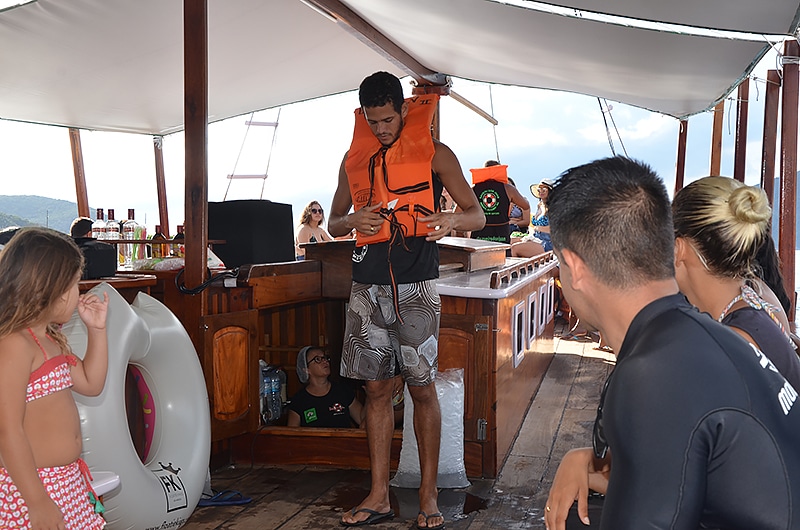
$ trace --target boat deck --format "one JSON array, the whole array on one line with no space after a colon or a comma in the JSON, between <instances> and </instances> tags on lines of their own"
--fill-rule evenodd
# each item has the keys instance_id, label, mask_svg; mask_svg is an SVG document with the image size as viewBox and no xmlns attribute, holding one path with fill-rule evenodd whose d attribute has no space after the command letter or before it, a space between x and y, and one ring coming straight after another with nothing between
<instances>
[{"instance_id":1,"label":"boat deck","mask_svg":"<svg viewBox=\"0 0 800 530\"><path fill-rule=\"evenodd\" d=\"M470 488L440 491L439 504L450 530L519 529L544 529L543 510L549 488L561 457L571 448L590 445L593 422L602 385L614 362L613 354L598 350L598 342L581 342L566 340L559 335L568 333L557 320L554 358L532 401L521 429L509 456L496 480L472 479ZM283 530L337 528L342 512L358 504L367 494L370 482L369 471L332 469L306 466L267 467L238 466L212 471L212 486L215 491L234 489L254 500L247 505L198 508L183 528L190 530L233 529L279 529ZM397 517L374 526L381 529L413 529L418 508L417 489L391 488L391 503ZM587 529L583 524L570 522L569 527Z\"/></svg>"}]
</instances>

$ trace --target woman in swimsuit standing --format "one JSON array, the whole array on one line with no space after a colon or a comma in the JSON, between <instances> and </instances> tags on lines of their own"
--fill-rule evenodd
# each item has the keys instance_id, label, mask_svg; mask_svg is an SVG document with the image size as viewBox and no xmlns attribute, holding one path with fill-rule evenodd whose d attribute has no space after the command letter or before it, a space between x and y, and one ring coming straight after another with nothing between
<instances>
[{"instance_id":1,"label":"woman in swimsuit standing","mask_svg":"<svg viewBox=\"0 0 800 530\"><path fill-rule=\"evenodd\" d=\"M76 244L67 235L48 229L31 227L21 229L0 253L0 342L0 528L91 530L103 528L105 522L98 513L103 507L91 504L88 467L80 458L82 443L79 415L71 390L90 397L100 394L104 386L108 359L106 327L108 296L80 295L78 286L83 266L83 256ZM82 361L73 355L60 327L70 319L76 309L88 332L87 351Z\"/></svg>"},{"instance_id":2,"label":"woman in swimsuit standing","mask_svg":"<svg viewBox=\"0 0 800 530\"><path fill-rule=\"evenodd\" d=\"M318 202L313 201L304 208L296 235L296 257L297 261L305 259L305 249L299 246L302 243L328 241L333 239L327 232L322 225L324 221L324 213L322 208Z\"/></svg>"}]
</instances>

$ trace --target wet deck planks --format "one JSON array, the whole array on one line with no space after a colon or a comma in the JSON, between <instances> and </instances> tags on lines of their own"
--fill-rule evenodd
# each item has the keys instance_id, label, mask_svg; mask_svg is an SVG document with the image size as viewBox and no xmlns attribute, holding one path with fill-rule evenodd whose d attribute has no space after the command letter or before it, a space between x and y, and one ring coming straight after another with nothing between
<instances>
[{"instance_id":1,"label":"wet deck planks","mask_svg":"<svg viewBox=\"0 0 800 530\"><path fill-rule=\"evenodd\" d=\"M614 355L596 349L597 342L573 342L556 337L554 358L532 402L511 452L497 480L472 480L471 487L460 490L442 490L439 503L450 530L528 529L543 530L543 507L559 461L569 449L590 444L593 421L603 381L613 366ZM285 467L227 468L213 472L212 483L214 490L235 489L252 498L250 505L198 508L183 528L190 530L279 530L338 528L342 512L359 503L369 490L369 473L361 470L341 470L301 466ZM374 527L384 530L413 529L417 508L417 491L392 487L391 502L397 517Z\"/></svg>"}]
</instances>

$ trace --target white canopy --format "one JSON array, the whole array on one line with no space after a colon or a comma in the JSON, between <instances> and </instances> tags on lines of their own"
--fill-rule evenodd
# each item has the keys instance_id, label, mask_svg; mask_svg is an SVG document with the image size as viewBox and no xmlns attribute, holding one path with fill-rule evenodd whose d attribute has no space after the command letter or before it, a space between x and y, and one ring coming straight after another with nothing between
<instances>
[{"instance_id":1,"label":"white canopy","mask_svg":"<svg viewBox=\"0 0 800 530\"><path fill-rule=\"evenodd\" d=\"M433 72L481 81L570 91L603 97L679 117L703 111L728 94L769 48L765 40L750 41L680 34L617 25L528 9L523 0L507 3L485 0L327 0L318 2L334 13L348 8L404 52ZM0 13L0 118L101 130L167 134L183 128L183 6L181 0L42 0ZM353 35L345 23L333 21L299 0L209 0L209 119L214 121L252 111L354 89L364 76L379 69L405 76L408 70ZM574 0L559 2L565 6L703 27L771 34L792 34L797 26L798 0L648 0Z\"/></svg>"}]
</instances>

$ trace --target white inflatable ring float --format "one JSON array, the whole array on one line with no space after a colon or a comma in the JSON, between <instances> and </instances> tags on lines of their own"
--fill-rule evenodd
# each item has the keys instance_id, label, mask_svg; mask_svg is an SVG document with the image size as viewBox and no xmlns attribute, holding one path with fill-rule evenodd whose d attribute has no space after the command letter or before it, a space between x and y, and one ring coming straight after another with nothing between
<instances>
[{"instance_id":1,"label":"white inflatable ring float","mask_svg":"<svg viewBox=\"0 0 800 530\"><path fill-rule=\"evenodd\" d=\"M120 476L120 486L104 495L105 515L108 530L126 530L175 529L183 526L197 505L205 483L210 458L210 418L207 392L202 371L195 348L181 323L169 309L154 298L140 292L132 305L105 282L90 291L102 297L103 291L109 294L107 326L109 349L108 373L103 393L93 398L74 394L79 410L83 440L83 458L92 470L112 471ZM147 443L145 462L141 461L132 442L125 409L125 378L129 363L135 367L149 391L150 412L145 414ZM86 328L76 313L63 329L75 354L82 358L85 353L87 342Z\"/></svg>"}]
</instances>

